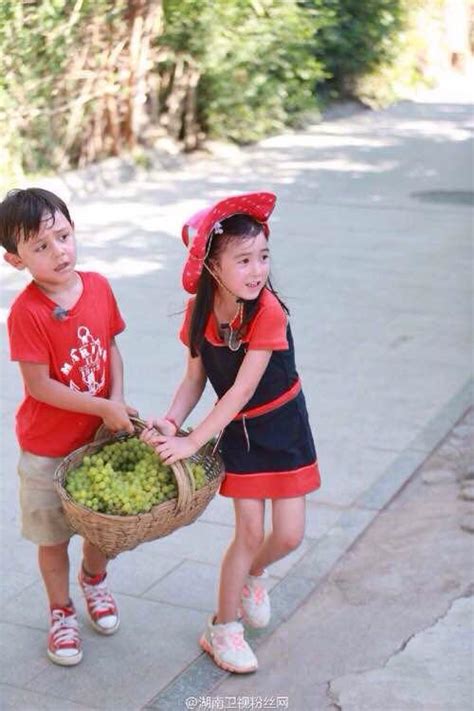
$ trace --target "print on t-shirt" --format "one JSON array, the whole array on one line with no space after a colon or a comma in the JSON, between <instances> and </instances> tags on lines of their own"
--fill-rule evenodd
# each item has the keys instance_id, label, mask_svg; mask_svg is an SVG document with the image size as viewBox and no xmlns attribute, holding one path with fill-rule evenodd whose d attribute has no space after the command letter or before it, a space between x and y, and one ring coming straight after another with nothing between
<instances>
[{"instance_id":1,"label":"print on t-shirt","mask_svg":"<svg viewBox=\"0 0 474 711\"><path fill-rule=\"evenodd\" d=\"M70 360L65 362L61 368L61 372L66 376L70 376L69 383L69 387L76 391L88 391L93 397L104 388L105 380L105 364L107 360L107 349L103 348L99 338L94 338L89 329L85 326L79 326L77 333L79 344L70 350Z\"/></svg>"}]
</instances>

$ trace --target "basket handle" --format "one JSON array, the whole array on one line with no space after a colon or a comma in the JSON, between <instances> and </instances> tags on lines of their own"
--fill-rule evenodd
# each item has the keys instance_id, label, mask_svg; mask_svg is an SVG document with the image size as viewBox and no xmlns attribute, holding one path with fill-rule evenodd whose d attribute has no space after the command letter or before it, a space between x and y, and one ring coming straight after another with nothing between
<instances>
[{"instance_id":1,"label":"basket handle","mask_svg":"<svg viewBox=\"0 0 474 711\"><path fill-rule=\"evenodd\" d=\"M194 478L190 470L186 460L180 460L170 465L176 480L178 491L176 510L180 513L188 509L195 493L195 485ZM146 422L140 418L135 416L130 416L130 419L137 433L141 433L147 426ZM179 430L178 435L182 437L186 435L185 431Z\"/></svg>"}]
</instances>

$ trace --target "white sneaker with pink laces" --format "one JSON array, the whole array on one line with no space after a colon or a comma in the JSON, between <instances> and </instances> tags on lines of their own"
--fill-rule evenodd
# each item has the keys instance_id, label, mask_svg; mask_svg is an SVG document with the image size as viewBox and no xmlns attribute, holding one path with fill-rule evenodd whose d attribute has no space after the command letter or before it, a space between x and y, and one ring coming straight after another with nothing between
<instances>
[{"instance_id":1,"label":"white sneaker with pink laces","mask_svg":"<svg viewBox=\"0 0 474 711\"><path fill-rule=\"evenodd\" d=\"M87 577L81 569L79 574L78 581L85 598L89 620L96 631L105 635L110 635L116 632L119 626L120 622L118 610L116 603L108 588L106 580L106 573L92 577Z\"/></svg>"},{"instance_id":2,"label":"white sneaker with pink laces","mask_svg":"<svg viewBox=\"0 0 474 711\"><path fill-rule=\"evenodd\" d=\"M64 666L70 666L78 664L82 659L82 650L77 617L73 606L71 605L61 608L51 608L51 624L48 639L48 645L47 652L48 656L54 663Z\"/></svg>"},{"instance_id":3,"label":"white sneaker with pink laces","mask_svg":"<svg viewBox=\"0 0 474 711\"><path fill-rule=\"evenodd\" d=\"M269 576L265 571L259 576L248 575L246 582L242 590L240 604L241 612L245 623L254 628L264 628L269 624L271 613L270 601L268 593L262 581Z\"/></svg>"},{"instance_id":4,"label":"white sneaker with pink laces","mask_svg":"<svg viewBox=\"0 0 474 711\"><path fill-rule=\"evenodd\" d=\"M211 616L200 640L200 647L211 656L216 664L225 670L236 673L246 673L255 671L258 667L258 662L252 650L244 638L244 630L242 624L236 621L224 624L214 624Z\"/></svg>"}]
</instances>

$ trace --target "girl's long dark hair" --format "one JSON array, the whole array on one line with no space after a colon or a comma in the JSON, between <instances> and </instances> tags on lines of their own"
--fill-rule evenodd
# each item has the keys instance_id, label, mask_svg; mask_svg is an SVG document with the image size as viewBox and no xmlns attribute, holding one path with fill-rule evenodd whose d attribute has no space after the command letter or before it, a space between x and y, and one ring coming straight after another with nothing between
<instances>
[{"instance_id":1,"label":"girl's long dark hair","mask_svg":"<svg viewBox=\"0 0 474 711\"><path fill-rule=\"evenodd\" d=\"M199 281L190 326L189 340L191 356L195 357L199 354L204 338L205 329L214 305L215 280L204 266ZM219 255L232 240L254 238L262 231L262 224L247 214L237 214L219 222L223 231L218 233L212 232L209 238L212 242L205 262L210 264L217 259ZM243 320L237 336L244 335L247 326L251 320L259 302L263 288L258 297L251 301L244 301L244 311ZM286 313L289 314L289 310L279 297L268 278L266 286L275 296Z\"/></svg>"}]
</instances>

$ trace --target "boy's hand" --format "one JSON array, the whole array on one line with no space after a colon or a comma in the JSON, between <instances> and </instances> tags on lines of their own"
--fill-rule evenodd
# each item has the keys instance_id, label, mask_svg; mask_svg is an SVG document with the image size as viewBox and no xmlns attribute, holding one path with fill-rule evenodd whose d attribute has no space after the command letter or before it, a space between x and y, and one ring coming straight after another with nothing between
<instances>
[{"instance_id":1,"label":"boy's hand","mask_svg":"<svg viewBox=\"0 0 474 711\"><path fill-rule=\"evenodd\" d=\"M125 405L126 408L129 415L137 417L139 414L138 410L132 406L127 405L124 400L123 397L115 396L111 395L109 398L110 401L119 402Z\"/></svg>"},{"instance_id":2,"label":"boy's hand","mask_svg":"<svg viewBox=\"0 0 474 711\"><path fill-rule=\"evenodd\" d=\"M128 407L124 402L103 399L101 405L101 414L100 414L107 429L113 432L125 431L131 434L133 434L135 430L128 416L136 411Z\"/></svg>"}]
</instances>

